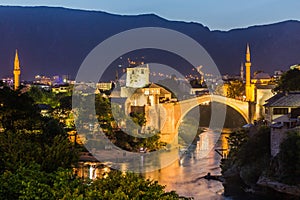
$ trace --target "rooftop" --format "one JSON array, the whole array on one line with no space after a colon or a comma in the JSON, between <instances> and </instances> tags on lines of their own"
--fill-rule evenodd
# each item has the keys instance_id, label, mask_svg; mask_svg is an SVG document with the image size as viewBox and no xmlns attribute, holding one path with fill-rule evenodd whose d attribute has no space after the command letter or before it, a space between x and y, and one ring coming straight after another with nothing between
<instances>
[{"instance_id":1,"label":"rooftop","mask_svg":"<svg viewBox=\"0 0 300 200\"><path fill-rule=\"evenodd\" d=\"M300 107L300 91L296 91L298 92L290 92L286 94L281 93L277 94L271 98L267 100L267 103L263 106L274 107Z\"/></svg>"},{"instance_id":2,"label":"rooftop","mask_svg":"<svg viewBox=\"0 0 300 200\"><path fill-rule=\"evenodd\" d=\"M271 76L269 74L262 72L260 73L259 73L255 75L254 75L253 79L271 79Z\"/></svg>"}]
</instances>

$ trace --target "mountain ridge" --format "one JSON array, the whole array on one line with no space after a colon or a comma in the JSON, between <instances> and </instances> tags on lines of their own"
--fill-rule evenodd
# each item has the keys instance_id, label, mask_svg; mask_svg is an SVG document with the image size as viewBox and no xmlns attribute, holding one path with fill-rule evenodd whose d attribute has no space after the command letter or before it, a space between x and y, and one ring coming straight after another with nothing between
<instances>
[{"instance_id":1,"label":"mountain ridge","mask_svg":"<svg viewBox=\"0 0 300 200\"><path fill-rule=\"evenodd\" d=\"M211 30L206 26L196 22L173 21L165 19L155 14L127 15L121 15L113 14L101 11L93 11L81 10L58 7L48 7L44 6L32 7L6 6L0 6L0 70L0 76L11 76L14 53L15 48L19 49L20 61L24 66L22 74L24 79L32 79L35 74L55 75L56 74L69 74L74 78L79 67L87 54L98 44L105 39L117 33L134 28L151 26L169 28L183 33L191 37L201 44L208 52L215 61L222 74L228 73L233 74L238 74L240 63L244 61L246 43L250 43L253 67L252 73L256 70L263 70L269 73L279 69L286 69L293 64L300 63L300 57L297 52L300 52L300 37L298 36L300 31L300 22L297 20L288 20L265 25L257 25L246 28L239 28L226 31L221 30ZM87 37L89 40L82 39Z\"/></svg>"}]
</instances>

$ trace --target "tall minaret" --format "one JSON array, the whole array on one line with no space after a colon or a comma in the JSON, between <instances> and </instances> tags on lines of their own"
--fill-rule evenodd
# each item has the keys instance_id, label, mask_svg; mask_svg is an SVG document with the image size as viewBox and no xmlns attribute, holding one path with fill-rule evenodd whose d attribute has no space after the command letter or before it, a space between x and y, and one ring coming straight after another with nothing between
<instances>
[{"instance_id":1,"label":"tall minaret","mask_svg":"<svg viewBox=\"0 0 300 200\"><path fill-rule=\"evenodd\" d=\"M240 72L240 76L242 83L244 80L244 68L243 63L241 63Z\"/></svg>"},{"instance_id":2,"label":"tall minaret","mask_svg":"<svg viewBox=\"0 0 300 200\"><path fill-rule=\"evenodd\" d=\"M251 66L250 55L250 51L249 44L247 44L246 55L246 60L245 64L246 72L246 89L245 87L246 91L245 91L246 93L246 101L253 101L253 94L251 84Z\"/></svg>"},{"instance_id":3,"label":"tall minaret","mask_svg":"<svg viewBox=\"0 0 300 200\"><path fill-rule=\"evenodd\" d=\"M20 69L20 65L18 55L18 51L16 50L15 58L14 63L14 68L13 72L14 76L14 90L17 90L19 88L20 84L20 76L21 72Z\"/></svg>"}]
</instances>

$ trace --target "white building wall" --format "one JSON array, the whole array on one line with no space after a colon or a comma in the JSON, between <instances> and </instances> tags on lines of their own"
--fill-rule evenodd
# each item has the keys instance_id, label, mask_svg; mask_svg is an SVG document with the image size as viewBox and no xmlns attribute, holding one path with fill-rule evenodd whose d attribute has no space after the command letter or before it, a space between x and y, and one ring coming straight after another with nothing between
<instances>
[{"instance_id":1,"label":"white building wall","mask_svg":"<svg viewBox=\"0 0 300 200\"><path fill-rule=\"evenodd\" d=\"M149 84L149 79L150 73L149 69L148 64L147 64L140 67L131 68L127 68L126 79L126 87L139 88L145 87L145 86Z\"/></svg>"}]
</instances>

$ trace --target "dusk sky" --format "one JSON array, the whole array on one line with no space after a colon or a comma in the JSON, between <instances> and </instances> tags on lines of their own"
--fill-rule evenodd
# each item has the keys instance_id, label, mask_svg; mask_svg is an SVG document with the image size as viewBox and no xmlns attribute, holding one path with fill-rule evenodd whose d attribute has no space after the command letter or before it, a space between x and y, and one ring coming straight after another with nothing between
<instances>
[{"instance_id":1,"label":"dusk sky","mask_svg":"<svg viewBox=\"0 0 300 200\"><path fill-rule=\"evenodd\" d=\"M132 15L148 13L154 13L162 17L170 20L189 21L199 22L213 30L227 30L235 28L241 28L254 25L267 24L291 19L300 20L300 11L299 13L300 4L300 0L255 0L251 1L235 0L226 1L222 0L208 0L204 1L198 0L153 0L149 1L133 0L54 0L42 0L38 1L34 0L0 0L0 5L36 6L51 6L72 8L79 9L105 11L110 13Z\"/></svg>"}]
</instances>

